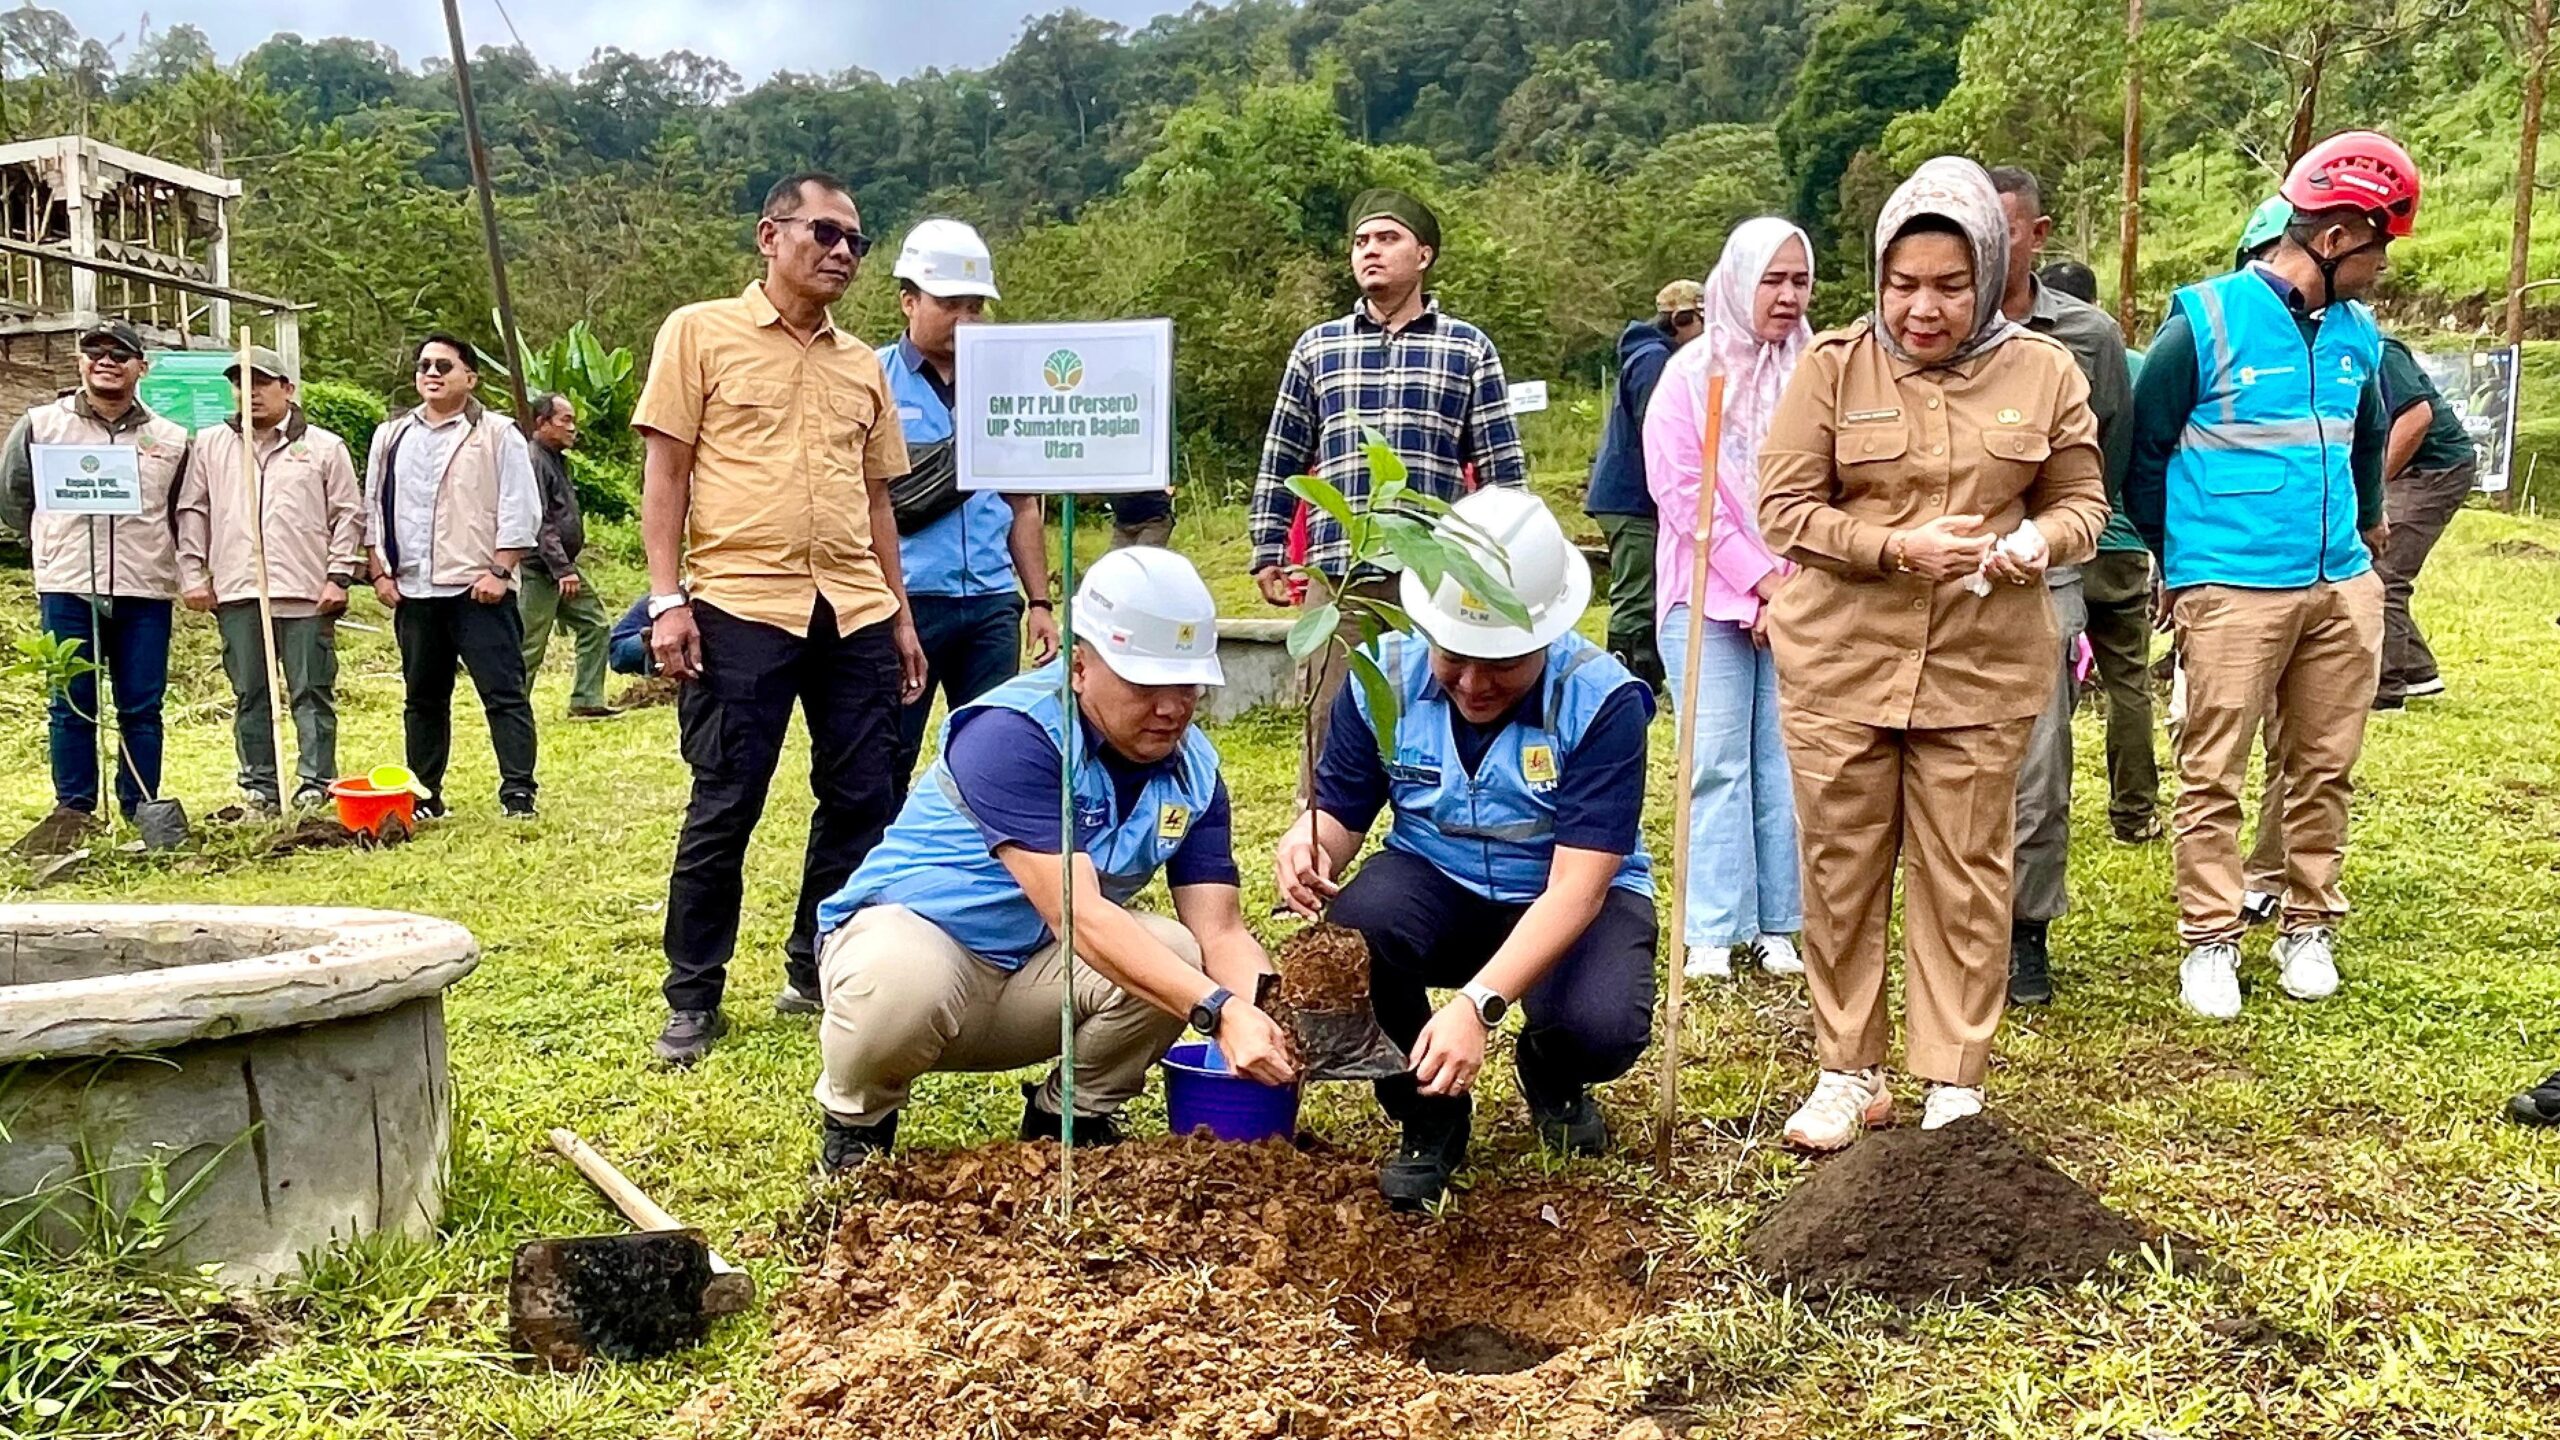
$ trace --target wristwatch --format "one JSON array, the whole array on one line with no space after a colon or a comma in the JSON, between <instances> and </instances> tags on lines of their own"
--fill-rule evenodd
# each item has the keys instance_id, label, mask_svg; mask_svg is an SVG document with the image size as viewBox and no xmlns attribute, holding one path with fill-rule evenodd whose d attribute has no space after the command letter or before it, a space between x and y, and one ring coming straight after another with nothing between
<instances>
[{"instance_id":1,"label":"wristwatch","mask_svg":"<svg viewBox=\"0 0 2560 1440\"><path fill-rule=\"evenodd\" d=\"M352 590L358 583L353 575L345 572L331 572L326 577L327 583L343 590Z\"/></svg>"},{"instance_id":2,"label":"wristwatch","mask_svg":"<svg viewBox=\"0 0 2560 1440\"><path fill-rule=\"evenodd\" d=\"M648 598L646 612L647 618L653 621L669 611L689 604L689 596L680 589L674 593L661 595L653 594Z\"/></svg>"},{"instance_id":3,"label":"wristwatch","mask_svg":"<svg viewBox=\"0 0 2560 1440\"><path fill-rule=\"evenodd\" d=\"M1460 993L1473 1007L1483 1025L1489 1030L1498 1025L1508 1012L1510 1002L1498 992L1480 982L1474 982L1463 987Z\"/></svg>"},{"instance_id":4,"label":"wristwatch","mask_svg":"<svg viewBox=\"0 0 2560 1440\"><path fill-rule=\"evenodd\" d=\"M1054 602L1048 599L1041 598L1027 600L1027 607L1031 609L1054 610Z\"/></svg>"},{"instance_id":5,"label":"wristwatch","mask_svg":"<svg viewBox=\"0 0 2560 1440\"><path fill-rule=\"evenodd\" d=\"M1220 986L1192 1007L1189 1016L1189 1025L1196 1032L1204 1036L1214 1037L1222 1021L1224 1006L1233 998L1232 992Z\"/></svg>"}]
</instances>

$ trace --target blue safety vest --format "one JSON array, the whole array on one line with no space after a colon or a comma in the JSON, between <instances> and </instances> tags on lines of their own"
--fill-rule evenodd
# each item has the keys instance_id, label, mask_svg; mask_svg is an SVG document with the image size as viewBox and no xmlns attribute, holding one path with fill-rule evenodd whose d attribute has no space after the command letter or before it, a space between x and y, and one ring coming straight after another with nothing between
<instances>
[{"instance_id":1,"label":"blue safety vest","mask_svg":"<svg viewBox=\"0 0 2560 1440\"><path fill-rule=\"evenodd\" d=\"M2330 305L2309 346L2283 297L2252 269L2243 269L2185 288L2172 301L2195 335L2199 396L2166 475L2164 576L2168 588L2210 583L2252 588L2295 588L2362 575L2373 563L2359 531L2351 452L2360 400L2380 364L2380 332L2368 308L2351 300Z\"/></svg>"},{"instance_id":2,"label":"blue safety vest","mask_svg":"<svg viewBox=\"0 0 2560 1440\"><path fill-rule=\"evenodd\" d=\"M911 595L954 597L1017 593L1017 581L1009 547L1013 510L1002 495L989 491L966 494L959 505L917 532L900 537L899 544L905 587ZM877 351L898 411L904 438L910 450L953 440L954 418L924 372L923 358L903 339Z\"/></svg>"},{"instance_id":3,"label":"blue safety vest","mask_svg":"<svg viewBox=\"0 0 2560 1440\"><path fill-rule=\"evenodd\" d=\"M943 727L935 761L882 839L838 893L820 905L820 933L832 932L863 907L882 904L904 905L1000 970L1015 971L1055 939L1018 883L991 850L966 810L948 760L953 731L977 712L999 708L1030 716L1063 751L1069 721L1059 694L1064 659L1016 677L955 712ZM1120 812L1114 781L1088 736L1079 735L1075 793L1079 849L1093 862L1104 896L1124 904L1146 886L1175 852L1217 794L1221 763L1213 745L1196 725L1188 728L1173 759L1146 780L1131 808Z\"/></svg>"},{"instance_id":4,"label":"blue safety vest","mask_svg":"<svg viewBox=\"0 0 2560 1440\"><path fill-rule=\"evenodd\" d=\"M1465 771L1455 739L1455 709L1430 670L1430 648L1417 638L1391 634L1378 642L1373 654L1401 697L1395 732L1396 761L1388 769L1392 822L1385 846L1422 859L1469 890L1492 902L1529 903L1547 890L1554 847L1555 797L1572 749L1607 699L1621 688L1643 684L1621 663L1587 640L1571 632L1548 647L1535 724L1514 720L1489 746L1472 776ZM1613 878L1612 886L1651 897L1650 862L1640 841ZM1354 686L1355 705L1374 730L1378 722L1365 691Z\"/></svg>"}]
</instances>

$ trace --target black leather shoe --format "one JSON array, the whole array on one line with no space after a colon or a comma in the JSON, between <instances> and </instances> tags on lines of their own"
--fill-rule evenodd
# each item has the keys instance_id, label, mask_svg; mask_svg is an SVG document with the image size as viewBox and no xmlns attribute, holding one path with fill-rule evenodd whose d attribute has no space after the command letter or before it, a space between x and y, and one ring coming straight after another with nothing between
<instances>
[{"instance_id":1,"label":"black leather shoe","mask_svg":"<svg viewBox=\"0 0 2560 1440\"><path fill-rule=\"evenodd\" d=\"M898 1125L898 1114L894 1112L885 1119L866 1126L840 1121L830 1114L822 1118L821 1166L826 1173L841 1173L876 1155L885 1155L890 1151Z\"/></svg>"},{"instance_id":2,"label":"black leather shoe","mask_svg":"<svg viewBox=\"0 0 2560 1440\"><path fill-rule=\"evenodd\" d=\"M2011 1004L2028 1006L2049 1004L2054 996L2049 967L2050 963L2046 924L2042 922L2019 922L2013 925L2008 996Z\"/></svg>"},{"instance_id":3,"label":"black leather shoe","mask_svg":"<svg viewBox=\"0 0 2560 1440\"><path fill-rule=\"evenodd\" d=\"M1453 1122L1437 1118L1407 1125L1397 1153L1381 1164L1380 1188L1391 1208L1403 1211L1420 1210L1440 1200L1451 1179L1463 1164L1471 1133L1471 1107L1458 1112Z\"/></svg>"},{"instance_id":4,"label":"black leather shoe","mask_svg":"<svg viewBox=\"0 0 2560 1440\"><path fill-rule=\"evenodd\" d=\"M1018 1133L1020 1139L1027 1142L1041 1140L1057 1141L1061 1138L1062 1124L1059 1114L1041 1107L1036 1099L1038 1084L1026 1081L1022 1086L1024 1113ZM1077 1148L1117 1145L1123 1137L1112 1117L1080 1116L1076 1119L1074 1140Z\"/></svg>"},{"instance_id":5,"label":"black leather shoe","mask_svg":"<svg viewBox=\"0 0 2560 1440\"><path fill-rule=\"evenodd\" d=\"M1601 1109L1586 1091L1576 1095L1572 1102L1560 1109L1547 1110L1531 1105L1533 1127L1542 1146L1551 1153L1588 1157L1603 1156L1609 1148L1610 1134Z\"/></svg>"},{"instance_id":6,"label":"black leather shoe","mask_svg":"<svg viewBox=\"0 0 2560 1440\"><path fill-rule=\"evenodd\" d=\"M2511 1098L2507 1106L2507 1116L2516 1123L2541 1127L2560 1126L2560 1072L2555 1072L2535 1087Z\"/></svg>"},{"instance_id":7,"label":"black leather shoe","mask_svg":"<svg viewBox=\"0 0 2560 1440\"><path fill-rule=\"evenodd\" d=\"M680 1068L690 1068L707 1054L715 1041L727 1033L729 1027L724 1015L717 1010L679 1010L671 1013L665 1027L653 1047L656 1057L665 1064Z\"/></svg>"}]
</instances>

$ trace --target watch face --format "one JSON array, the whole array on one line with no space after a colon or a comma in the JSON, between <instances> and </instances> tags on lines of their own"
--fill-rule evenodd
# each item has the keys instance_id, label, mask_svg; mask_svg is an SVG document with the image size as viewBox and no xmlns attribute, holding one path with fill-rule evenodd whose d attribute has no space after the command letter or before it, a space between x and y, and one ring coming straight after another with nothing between
<instances>
[{"instance_id":1,"label":"watch face","mask_svg":"<svg viewBox=\"0 0 2560 1440\"><path fill-rule=\"evenodd\" d=\"M1487 993L1476 1002L1480 1017L1488 1026L1499 1023L1507 1013L1508 1001L1500 995Z\"/></svg>"}]
</instances>

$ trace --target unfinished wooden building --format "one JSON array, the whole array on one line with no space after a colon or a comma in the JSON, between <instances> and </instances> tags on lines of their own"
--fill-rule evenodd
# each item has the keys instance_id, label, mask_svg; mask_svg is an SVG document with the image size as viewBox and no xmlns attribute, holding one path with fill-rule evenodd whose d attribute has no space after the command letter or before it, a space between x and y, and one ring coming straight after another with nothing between
<instances>
[{"instance_id":1,"label":"unfinished wooden building","mask_svg":"<svg viewBox=\"0 0 2560 1440\"><path fill-rule=\"evenodd\" d=\"M0 414L12 415L76 382L76 337L102 317L126 318L154 347L220 350L234 348L237 323L250 323L292 363L299 360L295 305L238 291L230 286L231 216L242 189L240 182L75 135L0 144Z\"/></svg>"}]
</instances>

